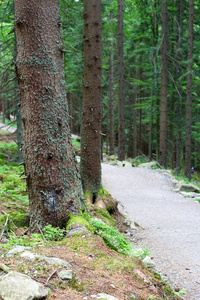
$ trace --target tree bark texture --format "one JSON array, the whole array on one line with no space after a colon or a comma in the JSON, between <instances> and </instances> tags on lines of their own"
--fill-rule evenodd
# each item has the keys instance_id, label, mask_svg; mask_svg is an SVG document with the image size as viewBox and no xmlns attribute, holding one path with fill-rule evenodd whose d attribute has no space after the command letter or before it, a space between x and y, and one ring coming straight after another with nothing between
<instances>
[{"instance_id":1,"label":"tree bark texture","mask_svg":"<svg viewBox=\"0 0 200 300\"><path fill-rule=\"evenodd\" d=\"M102 53L101 30L101 0L85 0L84 3L84 80L83 103L81 138L81 175L84 193L90 191L95 199L96 195L101 187L101 111L102 89Z\"/></svg>"},{"instance_id":2,"label":"tree bark texture","mask_svg":"<svg viewBox=\"0 0 200 300\"><path fill-rule=\"evenodd\" d=\"M188 48L188 66L187 87L187 93L186 114L186 133L185 154L185 176L189 179L191 179L191 136L192 116L192 76L193 62L192 64L193 56L193 28L194 8L194 0L190 0L189 3L189 27Z\"/></svg>"},{"instance_id":3,"label":"tree bark texture","mask_svg":"<svg viewBox=\"0 0 200 300\"><path fill-rule=\"evenodd\" d=\"M16 63L17 75L20 91L20 97L21 113L23 128L23 144L22 148L25 167L25 176L27 183L30 205L30 228L32 232L38 230L38 226L42 228L48 224L61 227L65 226L70 213L78 214L80 206L83 202L83 197L80 179L71 142L69 126L69 118L66 97L63 58L63 52L59 0L31 0L27 1L23 0L15 0L15 24L17 47L17 56Z\"/></svg>"},{"instance_id":4,"label":"tree bark texture","mask_svg":"<svg viewBox=\"0 0 200 300\"><path fill-rule=\"evenodd\" d=\"M123 0L118 0L118 19L117 32L118 52L118 108L119 112L118 123L118 159L121 161L125 159L125 116L124 118L125 113L124 94L124 77L123 56Z\"/></svg>"},{"instance_id":5,"label":"tree bark texture","mask_svg":"<svg viewBox=\"0 0 200 300\"><path fill-rule=\"evenodd\" d=\"M162 36L161 57L161 65L162 63L161 70L161 94L160 113L160 164L164 167L166 167L167 161L167 2L166 0L162 0Z\"/></svg>"},{"instance_id":6,"label":"tree bark texture","mask_svg":"<svg viewBox=\"0 0 200 300\"><path fill-rule=\"evenodd\" d=\"M114 123L114 55L113 50L114 46L113 39L112 37L110 44L111 43L110 63L110 80L109 84L110 98L110 125L109 142L109 153L110 155L114 154L115 150L114 148L115 140Z\"/></svg>"}]
</instances>

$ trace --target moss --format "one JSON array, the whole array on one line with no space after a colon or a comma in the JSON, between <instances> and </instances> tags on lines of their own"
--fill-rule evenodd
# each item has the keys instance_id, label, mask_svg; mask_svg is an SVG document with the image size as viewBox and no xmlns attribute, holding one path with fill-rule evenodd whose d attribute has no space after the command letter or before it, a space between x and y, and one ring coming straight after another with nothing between
<instances>
[{"instance_id":1,"label":"moss","mask_svg":"<svg viewBox=\"0 0 200 300\"><path fill-rule=\"evenodd\" d=\"M107 224L113 226L115 226L115 223L109 213L106 209L96 209L95 215L96 215L101 219Z\"/></svg>"},{"instance_id":2,"label":"moss","mask_svg":"<svg viewBox=\"0 0 200 300\"><path fill-rule=\"evenodd\" d=\"M72 215L69 220L67 224L66 229L69 230L72 225L81 224L91 231L93 231L93 228L92 227L84 217L77 215Z\"/></svg>"},{"instance_id":3,"label":"moss","mask_svg":"<svg viewBox=\"0 0 200 300\"><path fill-rule=\"evenodd\" d=\"M0 215L0 225L1 227L4 226L5 223L7 218L7 215Z\"/></svg>"},{"instance_id":4,"label":"moss","mask_svg":"<svg viewBox=\"0 0 200 300\"><path fill-rule=\"evenodd\" d=\"M16 226L21 227L28 227L29 225L29 215L25 214L26 213L14 212L16 213L11 213L10 216L11 220L13 221Z\"/></svg>"}]
</instances>

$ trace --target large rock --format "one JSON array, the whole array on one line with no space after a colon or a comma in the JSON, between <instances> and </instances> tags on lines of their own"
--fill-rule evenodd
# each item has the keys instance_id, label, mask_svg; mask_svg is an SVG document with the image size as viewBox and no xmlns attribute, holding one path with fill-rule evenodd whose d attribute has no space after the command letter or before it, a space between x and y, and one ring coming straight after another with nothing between
<instances>
[{"instance_id":1,"label":"large rock","mask_svg":"<svg viewBox=\"0 0 200 300\"><path fill-rule=\"evenodd\" d=\"M200 188L199 188L196 186L192 184L188 184L184 183L180 186L179 190L181 191L190 192L200 193Z\"/></svg>"},{"instance_id":2,"label":"large rock","mask_svg":"<svg viewBox=\"0 0 200 300\"><path fill-rule=\"evenodd\" d=\"M38 259L43 260L52 265L57 265L65 267L70 267L70 264L67 262L59 258L53 257L44 256L33 253L30 251L26 251L24 252L20 255L20 256L28 261L32 261L36 259Z\"/></svg>"},{"instance_id":3,"label":"large rock","mask_svg":"<svg viewBox=\"0 0 200 300\"><path fill-rule=\"evenodd\" d=\"M65 267L70 267L70 264L67 262L59 258L47 256L43 256L29 251L30 247L15 246L14 248L9 251L6 255L6 257L10 257L18 253L20 253L20 256L26 260L29 261L33 261L37 259L43 260L52 265L57 265Z\"/></svg>"},{"instance_id":4,"label":"large rock","mask_svg":"<svg viewBox=\"0 0 200 300\"><path fill-rule=\"evenodd\" d=\"M23 252L29 249L30 249L30 247L26 247L18 245L15 246L10 250L7 252L6 257L10 257L18 253Z\"/></svg>"},{"instance_id":5,"label":"large rock","mask_svg":"<svg viewBox=\"0 0 200 300\"><path fill-rule=\"evenodd\" d=\"M43 300L47 298L48 292L46 289L44 289L43 285L33 280L29 277L23 274L11 271L0 280L0 299L5 300L37 300L41 299Z\"/></svg>"}]
</instances>

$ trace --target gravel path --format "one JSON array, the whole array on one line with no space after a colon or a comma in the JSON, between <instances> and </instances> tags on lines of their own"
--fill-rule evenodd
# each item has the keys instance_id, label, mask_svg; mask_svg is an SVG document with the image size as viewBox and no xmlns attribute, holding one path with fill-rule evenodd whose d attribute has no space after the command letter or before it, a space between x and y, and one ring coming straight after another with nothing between
<instances>
[{"instance_id":1,"label":"gravel path","mask_svg":"<svg viewBox=\"0 0 200 300\"><path fill-rule=\"evenodd\" d=\"M112 195L116 199L121 203L124 209L134 221L138 223L145 230L140 230L136 233L137 245L144 245L149 248L157 269L174 288L184 288L188 291L184 299L196 300L200 300L200 204L189 198L185 198L181 195L173 192L173 187L169 175L164 174L159 171L139 168L125 168L102 164L103 182L104 186Z\"/></svg>"}]
</instances>

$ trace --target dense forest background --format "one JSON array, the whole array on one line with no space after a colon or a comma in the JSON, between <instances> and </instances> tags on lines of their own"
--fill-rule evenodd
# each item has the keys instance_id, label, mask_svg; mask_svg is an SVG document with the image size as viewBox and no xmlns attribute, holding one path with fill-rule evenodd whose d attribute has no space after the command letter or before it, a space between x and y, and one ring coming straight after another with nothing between
<instances>
[{"instance_id":1,"label":"dense forest background","mask_svg":"<svg viewBox=\"0 0 200 300\"><path fill-rule=\"evenodd\" d=\"M125 0L123 4L123 56L124 78L123 86L124 104L125 151L126 157L146 156L150 159L160 160L160 134L162 119L160 112L162 91L163 86L161 72L163 66L163 5L165 1L151 0ZM199 155L200 137L199 133L200 123L200 101L199 97L200 81L199 65L200 49L199 45L200 37L200 27L199 23L200 5L198 1L194 1L193 30L193 44L192 60L188 55L189 43L189 9L192 1L181 0L173 1L167 0L167 44L165 52L167 81L165 87L167 91L167 109L166 166L175 169L178 173L184 169L185 162L186 136L186 122L188 94L188 88L192 90L192 99L191 130L191 164L196 170L200 170L200 159ZM117 152L119 119L118 118L118 52L117 43L118 33L117 29L118 1L114 0L102 0L102 42L103 46L102 109L102 142L108 153L113 154L113 136L114 138L114 151ZM70 125L72 133L80 135L83 92L83 2L76 0L61 0L61 10L64 45L64 60L68 100L70 115ZM14 10L13 0L5 0L1 3L0 16L1 22L0 47L1 51L0 58L0 65L1 69L0 84L1 89L0 102L1 122L15 122L18 109L18 96L15 72L15 51ZM192 80L188 86L188 75L192 76Z\"/></svg>"}]
</instances>

